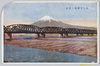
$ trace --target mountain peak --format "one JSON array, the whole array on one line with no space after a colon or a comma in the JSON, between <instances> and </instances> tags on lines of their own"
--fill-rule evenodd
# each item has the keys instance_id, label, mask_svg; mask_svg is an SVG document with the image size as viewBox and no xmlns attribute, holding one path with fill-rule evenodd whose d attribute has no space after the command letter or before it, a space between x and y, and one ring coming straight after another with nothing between
<instances>
[{"instance_id":1,"label":"mountain peak","mask_svg":"<svg viewBox=\"0 0 100 66\"><path fill-rule=\"evenodd\" d=\"M39 20L43 21L50 20L56 20L49 16L45 16L39 19Z\"/></svg>"}]
</instances>

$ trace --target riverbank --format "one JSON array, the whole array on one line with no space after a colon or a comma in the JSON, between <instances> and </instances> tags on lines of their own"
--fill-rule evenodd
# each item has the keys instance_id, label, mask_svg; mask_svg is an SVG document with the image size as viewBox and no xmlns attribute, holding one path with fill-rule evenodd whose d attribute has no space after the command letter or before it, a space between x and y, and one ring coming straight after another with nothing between
<instances>
[{"instance_id":1,"label":"riverbank","mask_svg":"<svg viewBox=\"0 0 100 66\"><path fill-rule=\"evenodd\" d=\"M41 49L55 51L59 52L70 53L82 55L91 56L96 57L97 55L97 40L96 36L81 36L73 37L63 38L57 37L58 35L59 34L55 35L51 36L53 35L47 35L47 37L45 38L34 39L34 35L30 34L25 35L27 34L20 34L22 35L18 34L13 34L13 40L9 41L10 40L5 40L5 44L16 46L23 47L32 48Z\"/></svg>"}]
</instances>

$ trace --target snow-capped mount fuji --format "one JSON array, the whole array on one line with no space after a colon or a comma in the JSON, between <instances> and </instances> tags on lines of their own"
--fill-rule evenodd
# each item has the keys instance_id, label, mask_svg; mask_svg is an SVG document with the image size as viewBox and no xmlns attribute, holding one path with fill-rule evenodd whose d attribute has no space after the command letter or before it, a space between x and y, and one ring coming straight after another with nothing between
<instances>
[{"instance_id":1,"label":"snow-capped mount fuji","mask_svg":"<svg viewBox=\"0 0 100 66\"><path fill-rule=\"evenodd\" d=\"M37 21L32 24L35 25L39 27L56 27L69 28L74 28L85 29L89 29L96 30L98 28L90 27L79 26L71 25L67 24L62 22L63 21L58 21L58 20L51 18L53 17L47 16L45 16L41 18Z\"/></svg>"},{"instance_id":2,"label":"snow-capped mount fuji","mask_svg":"<svg viewBox=\"0 0 100 66\"><path fill-rule=\"evenodd\" d=\"M52 18L53 17L47 16L45 16L41 18L40 17L39 21L45 21L56 20Z\"/></svg>"},{"instance_id":3,"label":"snow-capped mount fuji","mask_svg":"<svg viewBox=\"0 0 100 66\"><path fill-rule=\"evenodd\" d=\"M53 17L47 16L45 16L41 18L37 21L32 24L40 27L61 27L66 28L66 24L62 22L52 18Z\"/></svg>"}]
</instances>

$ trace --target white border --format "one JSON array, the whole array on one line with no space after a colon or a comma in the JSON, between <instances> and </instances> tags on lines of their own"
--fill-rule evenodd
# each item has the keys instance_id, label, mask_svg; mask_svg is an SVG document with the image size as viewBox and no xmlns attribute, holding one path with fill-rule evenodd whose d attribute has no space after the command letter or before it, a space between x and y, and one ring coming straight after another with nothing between
<instances>
[{"instance_id":1,"label":"white border","mask_svg":"<svg viewBox=\"0 0 100 66\"><path fill-rule=\"evenodd\" d=\"M75 3L73 2L78 3L97 3L97 63L69 63L65 62L59 63L61 62L57 63L59 62L56 63L52 62L54 63L50 62L46 62L40 63L36 62L30 63L32 62L24 62L26 63L22 62L18 62L14 63L13 62L9 63L5 63L3 62L4 60L4 47L3 42L4 44L3 38L4 40L3 34L3 30L4 16L4 10L2 10L1 22L2 24L2 34L1 32L2 36L1 35L2 39L2 43L1 41L2 45L2 49L1 47L2 51L2 63L5 64L99 64L99 35L100 37L99 32L99 1L15 1L10 3Z\"/></svg>"},{"instance_id":2,"label":"white border","mask_svg":"<svg viewBox=\"0 0 100 66\"><path fill-rule=\"evenodd\" d=\"M99 20L99 14L100 16L99 9L100 11L99 7L100 8L99 6L100 4L98 0L97 5L97 63L99 63L99 36L100 36L99 32L100 28L99 30L99 23L100 25Z\"/></svg>"},{"instance_id":3,"label":"white border","mask_svg":"<svg viewBox=\"0 0 100 66\"><path fill-rule=\"evenodd\" d=\"M11 3L73 3L71 2L79 3L93 3L98 1L67 1L69 0L63 1L64 0L61 1L57 0L59 1L54 0L56 1L15 1Z\"/></svg>"},{"instance_id":4,"label":"white border","mask_svg":"<svg viewBox=\"0 0 100 66\"><path fill-rule=\"evenodd\" d=\"M1 50L3 51L1 51L2 55L1 54L2 58L2 63L4 63L3 60L4 62L3 58L4 60L4 39L3 41L4 37L3 38L4 34L3 36L4 32L3 28L4 18L4 10L2 10L1 19L1 24L2 24L1 26L2 30L1 28L2 31L1 32L2 36L1 34L2 40L1 38L2 42L1 40L2 46Z\"/></svg>"}]
</instances>

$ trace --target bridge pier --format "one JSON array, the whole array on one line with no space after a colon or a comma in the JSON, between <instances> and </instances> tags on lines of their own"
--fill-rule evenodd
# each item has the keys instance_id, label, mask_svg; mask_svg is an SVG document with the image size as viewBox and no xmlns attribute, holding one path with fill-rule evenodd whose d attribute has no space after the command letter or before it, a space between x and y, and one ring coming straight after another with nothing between
<instances>
[{"instance_id":1,"label":"bridge pier","mask_svg":"<svg viewBox=\"0 0 100 66\"><path fill-rule=\"evenodd\" d=\"M79 36L78 32L76 35L77 36Z\"/></svg>"},{"instance_id":2,"label":"bridge pier","mask_svg":"<svg viewBox=\"0 0 100 66\"><path fill-rule=\"evenodd\" d=\"M45 33L41 33L41 37L44 38L45 38Z\"/></svg>"},{"instance_id":3,"label":"bridge pier","mask_svg":"<svg viewBox=\"0 0 100 66\"><path fill-rule=\"evenodd\" d=\"M37 35L36 38L39 38L40 36L40 34L38 33L35 34Z\"/></svg>"},{"instance_id":4,"label":"bridge pier","mask_svg":"<svg viewBox=\"0 0 100 66\"><path fill-rule=\"evenodd\" d=\"M79 34L82 36L83 36L83 34Z\"/></svg>"},{"instance_id":5,"label":"bridge pier","mask_svg":"<svg viewBox=\"0 0 100 66\"><path fill-rule=\"evenodd\" d=\"M3 37L4 37L3 41L4 39L4 45L5 43L5 32Z\"/></svg>"},{"instance_id":6,"label":"bridge pier","mask_svg":"<svg viewBox=\"0 0 100 66\"><path fill-rule=\"evenodd\" d=\"M88 36L90 36L89 33Z\"/></svg>"},{"instance_id":7,"label":"bridge pier","mask_svg":"<svg viewBox=\"0 0 100 66\"><path fill-rule=\"evenodd\" d=\"M60 33L60 37L63 37L63 33Z\"/></svg>"},{"instance_id":8,"label":"bridge pier","mask_svg":"<svg viewBox=\"0 0 100 66\"><path fill-rule=\"evenodd\" d=\"M63 37L68 37L68 33L65 33Z\"/></svg>"},{"instance_id":9,"label":"bridge pier","mask_svg":"<svg viewBox=\"0 0 100 66\"><path fill-rule=\"evenodd\" d=\"M12 33L7 33L7 34L10 38L11 41L12 39Z\"/></svg>"},{"instance_id":10,"label":"bridge pier","mask_svg":"<svg viewBox=\"0 0 100 66\"><path fill-rule=\"evenodd\" d=\"M3 38L4 36L4 41L5 39L5 32Z\"/></svg>"}]
</instances>

